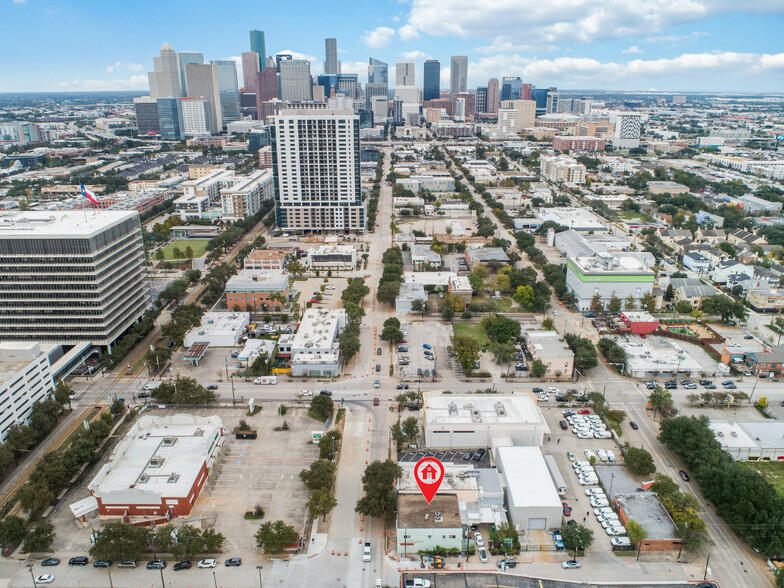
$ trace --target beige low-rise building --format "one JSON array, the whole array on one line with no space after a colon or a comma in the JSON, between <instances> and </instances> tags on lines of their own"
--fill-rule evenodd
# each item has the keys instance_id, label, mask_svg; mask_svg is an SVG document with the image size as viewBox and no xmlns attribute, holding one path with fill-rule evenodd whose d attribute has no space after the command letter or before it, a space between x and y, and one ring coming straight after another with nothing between
<instances>
[{"instance_id":1,"label":"beige low-rise building","mask_svg":"<svg viewBox=\"0 0 784 588\"><path fill-rule=\"evenodd\" d=\"M525 336L527 348L534 361L539 360L548 367L545 376L568 377L572 375L574 364L574 354L560 335L555 331L528 331Z\"/></svg>"}]
</instances>

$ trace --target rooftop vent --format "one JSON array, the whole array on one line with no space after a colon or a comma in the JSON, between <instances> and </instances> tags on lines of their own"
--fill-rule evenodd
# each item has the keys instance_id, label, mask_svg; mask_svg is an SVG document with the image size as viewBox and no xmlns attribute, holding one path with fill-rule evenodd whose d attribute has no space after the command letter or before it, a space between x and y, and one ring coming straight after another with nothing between
<instances>
[{"instance_id":1,"label":"rooftop vent","mask_svg":"<svg viewBox=\"0 0 784 588\"><path fill-rule=\"evenodd\" d=\"M506 413L504 405L502 402L497 402L495 405L496 411L499 416L504 416Z\"/></svg>"},{"instance_id":2,"label":"rooftop vent","mask_svg":"<svg viewBox=\"0 0 784 588\"><path fill-rule=\"evenodd\" d=\"M178 440L174 437L164 437L162 443L163 446L173 446L177 441Z\"/></svg>"},{"instance_id":3,"label":"rooftop vent","mask_svg":"<svg viewBox=\"0 0 784 588\"><path fill-rule=\"evenodd\" d=\"M154 456L150 458L149 463L149 467L156 468L158 468L162 466L164 462L163 458L159 456Z\"/></svg>"},{"instance_id":4,"label":"rooftop vent","mask_svg":"<svg viewBox=\"0 0 784 588\"><path fill-rule=\"evenodd\" d=\"M166 482L171 484L175 483L179 480L180 476L178 473L171 473Z\"/></svg>"},{"instance_id":5,"label":"rooftop vent","mask_svg":"<svg viewBox=\"0 0 784 588\"><path fill-rule=\"evenodd\" d=\"M149 475L145 474L142 474L139 478L138 483L145 483L149 481Z\"/></svg>"},{"instance_id":6,"label":"rooftop vent","mask_svg":"<svg viewBox=\"0 0 784 588\"><path fill-rule=\"evenodd\" d=\"M739 436L738 435L736 431L731 431L731 436L735 437Z\"/></svg>"},{"instance_id":7,"label":"rooftop vent","mask_svg":"<svg viewBox=\"0 0 784 588\"><path fill-rule=\"evenodd\" d=\"M194 436L197 437L203 437L204 435L204 430L200 428L197 428L194 433Z\"/></svg>"},{"instance_id":8,"label":"rooftop vent","mask_svg":"<svg viewBox=\"0 0 784 588\"><path fill-rule=\"evenodd\" d=\"M429 521L429 513L426 513L425 516L425 521Z\"/></svg>"},{"instance_id":9,"label":"rooftop vent","mask_svg":"<svg viewBox=\"0 0 784 588\"><path fill-rule=\"evenodd\" d=\"M443 521L442 515L441 512L436 511L435 516L435 522L438 523L442 523Z\"/></svg>"}]
</instances>

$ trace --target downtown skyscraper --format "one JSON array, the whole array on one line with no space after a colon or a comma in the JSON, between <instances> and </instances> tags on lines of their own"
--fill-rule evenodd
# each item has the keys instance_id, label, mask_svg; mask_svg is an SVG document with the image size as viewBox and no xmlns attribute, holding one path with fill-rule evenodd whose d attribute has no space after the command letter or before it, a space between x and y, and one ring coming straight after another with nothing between
<instances>
[{"instance_id":1,"label":"downtown skyscraper","mask_svg":"<svg viewBox=\"0 0 784 588\"><path fill-rule=\"evenodd\" d=\"M437 60L426 60L424 64L424 75L423 96L423 100L431 100L440 98L440 62Z\"/></svg>"},{"instance_id":2,"label":"downtown skyscraper","mask_svg":"<svg viewBox=\"0 0 784 588\"><path fill-rule=\"evenodd\" d=\"M155 98L172 97L178 97L182 96L181 76L178 55L169 43L164 43L161 48L159 57L153 58L153 65L154 71L148 73L151 97Z\"/></svg>"},{"instance_id":3,"label":"downtown skyscraper","mask_svg":"<svg viewBox=\"0 0 784 588\"><path fill-rule=\"evenodd\" d=\"M259 71L262 71L265 65L266 55L265 33L263 31L255 30L251 30L249 34L250 38L250 50L258 54L259 56Z\"/></svg>"},{"instance_id":4,"label":"downtown skyscraper","mask_svg":"<svg viewBox=\"0 0 784 588\"><path fill-rule=\"evenodd\" d=\"M325 50L324 73L326 75L334 75L340 73L339 69L339 64L337 50L337 38L325 38Z\"/></svg>"},{"instance_id":5,"label":"downtown skyscraper","mask_svg":"<svg viewBox=\"0 0 784 588\"><path fill-rule=\"evenodd\" d=\"M386 101L388 94L388 64L377 59L370 58L368 68L368 82L365 87L366 108L369 110L373 108L374 97L383 97Z\"/></svg>"},{"instance_id":6,"label":"downtown skyscraper","mask_svg":"<svg viewBox=\"0 0 784 588\"><path fill-rule=\"evenodd\" d=\"M467 56L452 56L450 68L450 94L454 94L468 91L467 90L468 60Z\"/></svg>"}]
</instances>

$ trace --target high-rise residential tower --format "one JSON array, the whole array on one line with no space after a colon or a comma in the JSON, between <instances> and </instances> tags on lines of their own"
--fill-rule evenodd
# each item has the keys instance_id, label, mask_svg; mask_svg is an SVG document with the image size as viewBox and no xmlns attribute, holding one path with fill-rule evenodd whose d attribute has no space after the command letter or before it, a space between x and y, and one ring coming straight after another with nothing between
<instances>
[{"instance_id":1,"label":"high-rise residential tower","mask_svg":"<svg viewBox=\"0 0 784 588\"><path fill-rule=\"evenodd\" d=\"M266 53L265 34L263 31L255 30L250 30L250 50L258 54L259 58L259 70L261 71L265 66Z\"/></svg>"},{"instance_id":2,"label":"high-rise residential tower","mask_svg":"<svg viewBox=\"0 0 784 588\"><path fill-rule=\"evenodd\" d=\"M415 61L396 61L396 86L415 86Z\"/></svg>"},{"instance_id":3,"label":"high-rise residential tower","mask_svg":"<svg viewBox=\"0 0 784 588\"><path fill-rule=\"evenodd\" d=\"M189 51L186 51L178 53L181 82L181 96L188 96L187 88L186 69L186 65L197 64L203 64L204 62L203 54L199 52Z\"/></svg>"},{"instance_id":4,"label":"high-rise residential tower","mask_svg":"<svg viewBox=\"0 0 784 588\"><path fill-rule=\"evenodd\" d=\"M150 303L145 277L145 262L140 221L136 211L31 211L0 213L0 309L0 340L53 342L68 345L86 341L101 346L111 346L117 338L140 318Z\"/></svg>"},{"instance_id":5,"label":"high-rise residential tower","mask_svg":"<svg viewBox=\"0 0 784 588\"><path fill-rule=\"evenodd\" d=\"M485 113L487 112L487 87L477 87L476 92L476 112Z\"/></svg>"},{"instance_id":6,"label":"high-rise residential tower","mask_svg":"<svg viewBox=\"0 0 784 588\"><path fill-rule=\"evenodd\" d=\"M365 222L360 186L360 163L359 118L352 110L308 109L285 109L273 118L271 138L273 157L277 226L281 229L327 232L363 231Z\"/></svg>"},{"instance_id":7,"label":"high-rise residential tower","mask_svg":"<svg viewBox=\"0 0 784 588\"><path fill-rule=\"evenodd\" d=\"M281 100L294 101L306 101L312 99L312 83L310 69L310 62L307 60L286 59L279 62L280 70L279 80L280 96Z\"/></svg>"},{"instance_id":8,"label":"high-rise residential tower","mask_svg":"<svg viewBox=\"0 0 784 588\"><path fill-rule=\"evenodd\" d=\"M243 88L245 92L254 93L256 92L256 87L257 75L260 71L259 66L259 55L252 51L242 53L243 83Z\"/></svg>"},{"instance_id":9,"label":"high-rise residential tower","mask_svg":"<svg viewBox=\"0 0 784 588\"><path fill-rule=\"evenodd\" d=\"M210 99L211 113L213 123L210 128L210 132L215 133L220 132L223 126L222 121L220 94L218 79L218 66L214 64L192 64L186 66L186 77L189 90L189 97L194 98L201 97Z\"/></svg>"},{"instance_id":10,"label":"high-rise residential tower","mask_svg":"<svg viewBox=\"0 0 784 588\"><path fill-rule=\"evenodd\" d=\"M157 101L159 126L161 139L174 140L180 140L184 135L184 126L182 110L182 102L180 98L158 98Z\"/></svg>"},{"instance_id":11,"label":"high-rise residential tower","mask_svg":"<svg viewBox=\"0 0 784 588\"><path fill-rule=\"evenodd\" d=\"M423 100L431 100L440 98L440 62L437 60L425 60L424 66Z\"/></svg>"},{"instance_id":12,"label":"high-rise residential tower","mask_svg":"<svg viewBox=\"0 0 784 588\"><path fill-rule=\"evenodd\" d=\"M236 63L231 60L214 60L210 63L216 66L221 114L221 125L224 130L229 122L240 120L240 106L236 67Z\"/></svg>"},{"instance_id":13,"label":"high-rise residential tower","mask_svg":"<svg viewBox=\"0 0 784 588\"><path fill-rule=\"evenodd\" d=\"M138 132L138 136L158 135L160 131L157 100L149 96L138 97L133 100Z\"/></svg>"},{"instance_id":14,"label":"high-rise residential tower","mask_svg":"<svg viewBox=\"0 0 784 588\"><path fill-rule=\"evenodd\" d=\"M452 56L450 70L450 93L453 94L467 91L468 56Z\"/></svg>"},{"instance_id":15,"label":"high-rise residential tower","mask_svg":"<svg viewBox=\"0 0 784 588\"><path fill-rule=\"evenodd\" d=\"M181 84L181 76L179 64L179 59L177 54L169 43L164 43L160 52L160 56L153 59L154 71L148 73L151 97L155 98L166 97L179 97L182 95Z\"/></svg>"},{"instance_id":16,"label":"high-rise residential tower","mask_svg":"<svg viewBox=\"0 0 784 588\"><path fill-rule=\"evenodd\" d=\"M336 38L325 38L325 53L324 74L328 75L333 74L339 74L340 72L337 50L337 42Z\"/></svg>"},{"instance_id":17,"label":"high-rise residential tower","mask_svg":"<svg viewBox=\"0 0 784 588\"><path fill-rule=\"evenodd\" d=\"M487 100L486 113L496 113L500 104L499 89L499 82L497 78L492 78L488 81L487 92Z\"/></svg>"}]
</instances>

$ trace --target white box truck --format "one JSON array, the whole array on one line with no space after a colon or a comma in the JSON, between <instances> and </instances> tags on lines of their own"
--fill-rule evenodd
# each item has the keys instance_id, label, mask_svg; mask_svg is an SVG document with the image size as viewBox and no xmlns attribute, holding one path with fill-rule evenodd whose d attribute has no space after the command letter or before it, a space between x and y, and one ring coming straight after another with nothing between
<instances>
[{"instance_id":1,"label":"white box truck","mask_svg":"<svg viewBox=\"0 0 784 588\"><path fill-rule=\"evenodd\" d=\"M254 379L254 384L259 385L277 385L277 376L262 376Z\"/></svg>"}]
</instances>

